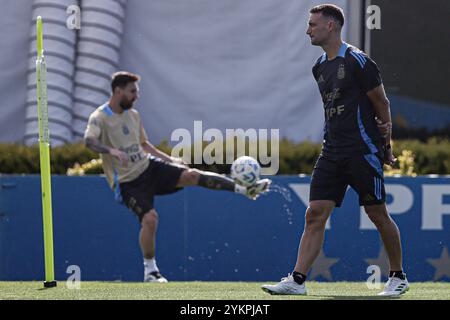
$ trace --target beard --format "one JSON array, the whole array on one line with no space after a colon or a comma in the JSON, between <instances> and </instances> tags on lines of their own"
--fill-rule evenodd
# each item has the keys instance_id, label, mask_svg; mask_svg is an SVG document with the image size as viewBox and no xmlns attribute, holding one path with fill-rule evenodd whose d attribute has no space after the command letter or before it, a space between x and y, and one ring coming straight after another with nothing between
<instances>
[{"instance_id":1,"label":"beard","mask_svg":"<svg viewBox=\"0 0 450 320\"><path fill-rule=\"evenodd\" d=\"M134 101L132 100L125 100L125 99L120 102L120 106L124 111L127 110L131 109L133 107Z\"/></svg>"}]
</instances>

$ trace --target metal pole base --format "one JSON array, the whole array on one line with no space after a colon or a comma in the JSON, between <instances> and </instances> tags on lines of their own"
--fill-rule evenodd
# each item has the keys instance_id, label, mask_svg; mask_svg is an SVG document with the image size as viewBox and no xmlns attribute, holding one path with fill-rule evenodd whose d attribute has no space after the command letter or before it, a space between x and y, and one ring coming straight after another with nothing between
<instances>
[{"instance_id":1,"label":"metal pole base","mask_svg":"<svg viewBox=\"0 0 450 320\"><path fill-rule=\"evenodd\" d=\"M52 288L57 286L57 281L47 281L45 282L44 283L44 287L47 288Z\"/></svg>"}]
</instances>

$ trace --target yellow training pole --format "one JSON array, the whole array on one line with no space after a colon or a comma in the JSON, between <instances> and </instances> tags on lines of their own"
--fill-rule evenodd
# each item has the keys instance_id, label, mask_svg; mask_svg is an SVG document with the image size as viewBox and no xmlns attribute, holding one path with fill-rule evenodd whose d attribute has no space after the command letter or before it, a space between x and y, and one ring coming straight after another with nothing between
<instances>
[{"instance_id":1,"label":"yellow training pole","mask_svg":"<svg viewBox=\"0 0 450 320\"><path fill-rule=\"evenodd\" d=\"M41 178L42 196L43 218L44 244L45 266L45 278L44 287L48 288L55 287L58 283L55 281L54 270L53 236L52 217L51 179L50 158L50 144L48 124L47 86L46 81L46 66L43 53L43 42L42 19L39 15L36 22L37 32L37 52L36 71L38 119Z\"/></svg>"}]
</instances>

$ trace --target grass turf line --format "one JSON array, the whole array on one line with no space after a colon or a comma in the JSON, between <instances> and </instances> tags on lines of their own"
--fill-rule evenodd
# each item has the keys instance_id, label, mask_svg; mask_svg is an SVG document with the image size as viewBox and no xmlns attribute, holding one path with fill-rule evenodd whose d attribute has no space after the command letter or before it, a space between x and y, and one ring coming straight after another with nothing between
<instances>
[{"instance_id":1,"label":"grass turf line","mask_svg":"<svg viewBox=\"0 0 450 320\"><path fill-rule=\"evenodd\" d=\"M110 300L239 300L317 300L338 299L361 300L379 300L377 293L382 290L369 290L364 282L317 282L311 281L307 283L308 296L272 296L262 291L260 287L263 283L249 282L170 282L165 284L153 283L107 282L81 282L80 289L68 289L64 281L60 281L55 289L43 289L43 282L0 282L0 300ZM442 282L410 283L410 290L397 300L450 300L450 283Z\"/></svg>"}]
</instances>

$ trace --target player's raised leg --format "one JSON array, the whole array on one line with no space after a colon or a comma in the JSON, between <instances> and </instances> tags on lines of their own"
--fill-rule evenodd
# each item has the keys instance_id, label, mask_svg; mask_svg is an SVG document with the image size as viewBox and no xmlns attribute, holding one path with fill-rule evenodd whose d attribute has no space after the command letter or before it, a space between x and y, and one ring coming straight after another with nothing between
<instances>
[{"instance_id":1,"label":"player's raised leg","mask_svg":"<svg viewBox=\"0 0 450 320\"><path fill-rule=\"evenodd\" d=\"M324 238L324 234L326 223L332 211L335 206L335 202L330 200L316 200L310 202L309 206L306 211L305 218L305 225L303 234L299 245L297 261L293 273L282 279L278 284L272 285L263 285L262 289L270 294L287 295L302 295L306 294L306 288L305 286L306 276L313 263L319 254L323 244Z\"/></svg>"},{"instance_id":2,"label":"player's raised leg","mask_svg":"<svg viewBox=\"0 0 450 320\"><path fill-rule=\"evenodd\" d=\"M221 190L234 192L242 194L254 200L262 193L267 191L271 183L271 179L264 179L258 180L252 187L245 187L235 183L233 180L223 175L211 172L194 169L185 169L181 175L178 182L177 187L192 186L199 186L215 190Z\"/></svg>"},{"instance_id":3,"label":"player's raised leg","mask_svg":"<svg viewBox=\"0 0 450 320\"><path fill-rule=\"evenodd\" d=\"M366 214L374 224L379 232L389 259L390 267L390 271L389 278L383 290L379 295L386 296L397 296L406 292L409 288L409 284L403 271L402 262L402 250L399 229L388 213L385 203L381 204L364 206Z\"/></svg>"},{"instance_id":4,"label":"player's raised leg","mask_svg":"<svg viewBox=\"0 0 450 320\"><path fill-rule=\"evenodd\" d=\"M139 238L140 247L143 254L144 260L144 282L168 282L160 273L158 268L156 264L155 255L155 244L156 234L158 223L158 213L153 209L146 213L143 217L141 223L141 228Z\"/></svg>"}]
</instances>

